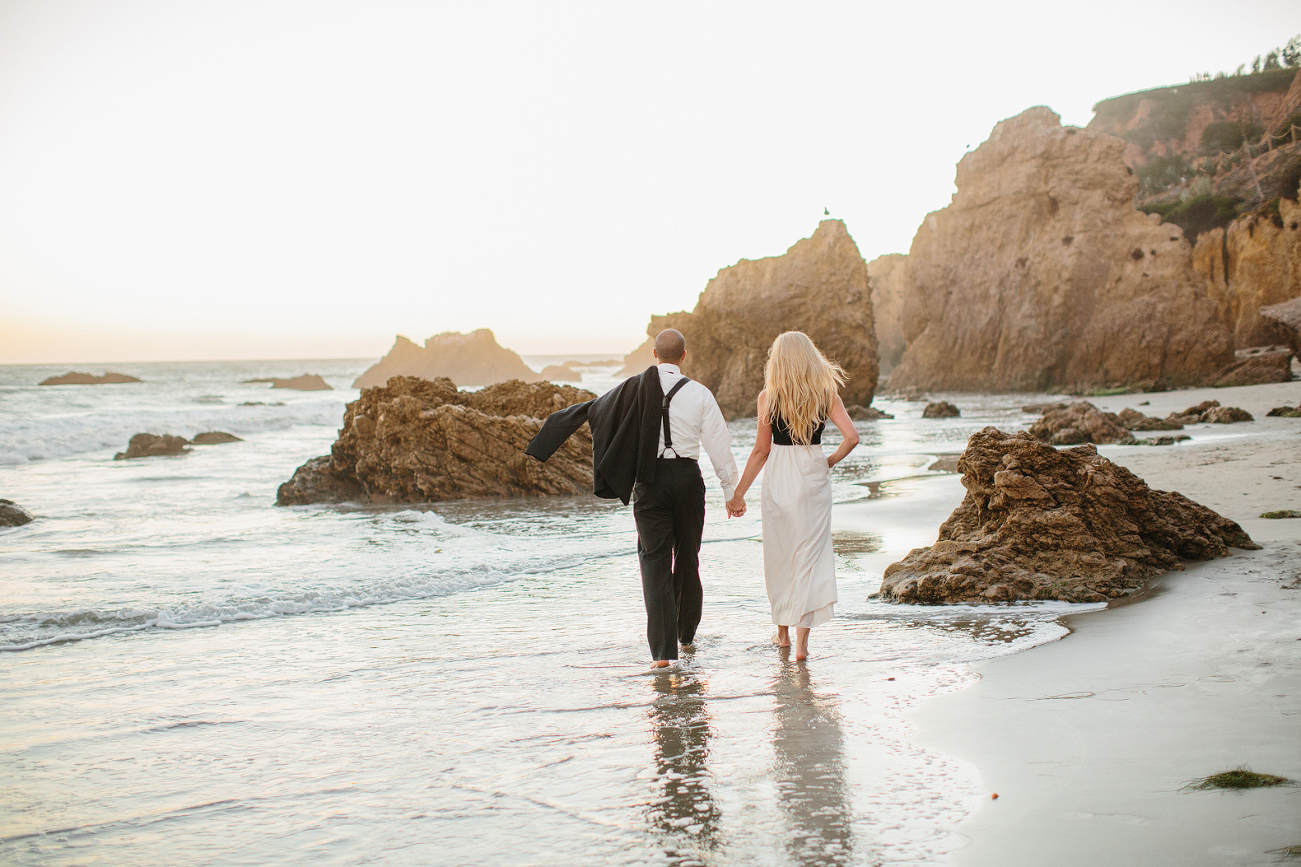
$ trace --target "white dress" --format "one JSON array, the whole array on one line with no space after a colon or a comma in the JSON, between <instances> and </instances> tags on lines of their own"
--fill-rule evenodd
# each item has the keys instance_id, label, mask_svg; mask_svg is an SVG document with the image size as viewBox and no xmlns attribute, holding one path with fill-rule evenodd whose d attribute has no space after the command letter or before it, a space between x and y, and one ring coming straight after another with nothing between
<instances>
[{"instance_id":1,"label":"white dress","mask_svg":"<svg viewBox=\"0 0 1301 867\"><path fill-rule=\"evenodd\" d=\"M831 620L837 596L834 557L831 536L831 515L832 499L829 467L820 445L781 445L774 442L764 468L761 499L765 581L774 624L809 628ZM784 424L777 418L773 424L775 437L784 434Z\"/></svg>"}]
</instances>

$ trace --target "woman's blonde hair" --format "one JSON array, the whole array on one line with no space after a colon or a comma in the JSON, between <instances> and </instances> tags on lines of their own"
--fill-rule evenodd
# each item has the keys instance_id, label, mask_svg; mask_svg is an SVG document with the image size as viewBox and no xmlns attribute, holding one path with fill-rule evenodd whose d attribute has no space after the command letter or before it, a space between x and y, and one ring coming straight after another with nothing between
<instances>
[{"instance_id":1,"label":"woman's blonde hair","mask_svg":"<svg viewBox=\"0 0 1301 867\"><path fill-rule=\"evenodd\" d=\"M840 387L846 382L846 374L840 366L826 359L807 335L799 331L788 331L778 336L772 344L764 371L767 396L762 420L770 425L779 414L790 430L792 441L801 444L810 444L816 426L829 416Z\"/></svg>"}]
</instances>

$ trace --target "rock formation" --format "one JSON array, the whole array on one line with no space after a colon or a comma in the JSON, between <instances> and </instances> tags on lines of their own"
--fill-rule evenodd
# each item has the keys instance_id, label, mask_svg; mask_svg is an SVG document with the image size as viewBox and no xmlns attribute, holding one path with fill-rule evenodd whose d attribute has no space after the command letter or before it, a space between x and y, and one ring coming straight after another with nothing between
<instances>
[{"instance_id":1,"label":"rock formation","mask_svg":"<svg viewBox=\"0 0 1301 867\"><path fill-rule=\"evenodd\" d=\"M1103 411L1087 401L1080 401L1062 409L1049 409L1029 428L1028 435L1037 441L1059 445L1074 445L1084 443L1102 444L1115 443L1129 444L1136 441L1131 432L1121 422L1117 415Z\"/></svg>"},{"instance_id":2,"label":"rock formation","mask_svg":"<svg viewBox=\"0 0 1301 867\"><path fill-rule=\"evenodd\" d=\"M470 333L446 332L428 338L422 348L400 334L387 355L361 375L352 385L356 388L383 386L392 376L415 376L430 380L442 377L449 378L459 386L481 386L513 379L535 383L543 379L526 366L519 355L499 345L490 329L479 329Z\"/></svg>"},{"instance_id":3,"label":"rock formation","mask_svg":"<svg viewBox=\"0 0 1301 867\"><path fill-rule=\"evenodd\" d=\"M1159 216L1142 214L1132 206L1137 184L1121 158L1126 143L1115 137L1060 125L1057 114L1039 106L998 124L988 140L959 162L952 205L927 216L913 240L906 270L903 327L908 346L890 381L890 388L977 391L1090 390L1162 380L1172 386L1200 384L1233 361L1230 337L1191 262L1191 252L1178 227L1159 224Z\"/></svg>"},{"instance_id":4,"label":"rock formation","mask_svg":"<svg viewBox=\"0 0 1301 867\"><path fill-rule=\"evenodd\" d=\"M879 595L893 600L922 603L1008 601L1022 599L1055 599L1073 602L1098 602L1126 595L1156 574L1181 567L1180 560L1207 560L1228 555L1228 546L1246 549L1259 548L1237 524L1175 492L1154 491L1129 471L1098 455L1092 444L1061 450L1037 442L1024 433L1009 435L990 427L974 435L958 464L967 493L962 503L944 523L934 546L918 549L886 569Z\"/></svg>"},{"instance_id":5,"label":"rock formation","mask_svg":"<svg viewBox=\"0 0 1301 867\"><path fill-rule=\"evenodd\" d=\"M315 458L300 467L278 491L277 505L292 505L353 501L367 503L413 503L455 499L580 493L592 489L591 435L585 425L545 464L525 456L525 448L551 412L594 397L591 393L569 386L511 380L474 392L460 392L449 378L428 379L398 375L383 386L364 388L359 399L347 405L340 434L329 455Z\"/></svg>"},{"instance_id":6,"label":"rock formation","mask_svg":"<svg viewBox=\"0 0 1301 867\"><path fill-rule=\"evenodd\" d=\"M189 442L193 445L208 445L223 444L243 441L242 439L226 432L215 431L197 433Z\"/></svg>"},{"instance_id":7,"label":"rock formation","mask_svg":"<svg viewBox=\"0 0 1301 867\"><path fill-rule=\"evenodd\" d=\"M558 365L549 365L544 368L540 375L544 380L551 381L561 380L566 381L579 381L582 373L578 370L580 363L576 361L568 361Z\"/></svg>"},{"instance_id":8,"label":"rock formation","mask_svg":"<svg viewBox=\"0 0 1301 867\"><path fill-rule=\"evenodd\" d=\"M258 378L241 381L246 384L253 383L271 383L273 389L288 389L309 391L326 390L334 390L320 375L306 374L290 378Z\"/></svg>"},{"instance_id":9,"label":"rock formation","mask_svg":"<svg viewBox=\"0 0 1301 867\"><path fill-rule=\"evenodd\" d=\"M842 365L849 379L841 394L845 404L869 405L874 394L878 375L877 350L867 267L841 220L823 220L810 238L798 241L783 256L743 261L719 271L701 294L693 311L652 317L647 333L653 337L665 328L678 328L687 339L687 353L682 372L712 389L727 419L755 415L757 394L763 389L763 367L772 341L785 330L803 330L829 359Z\"/></svg>"},{"instance_id":10,"label":"rock formation","mask_svg":"<svg viewBox=\"0 0 1301 867\"><path fill-rule=\"evenodd\" d=\"M1231 407L1222 407L1217 400L1209 400L1189 408L1178 414L1172 414L1168 417L1169 421L1185 424L1206 423L1234 423L1254 420L1252 415L1241 408Z\"/></svg>"},{"instance_id":11,"label":"rock formation","mask_svg":"<svg viewBox=\"0 0 1301 867\"><path fill-rule=\"evenodd\" d=\"M1292 381L1291 361L1294 354L1289 347L1254 347L1234 352L1237 361L1216 375L1213 382L1214 387L1228 387Z\"/></svg>"},{"instance_id":12,"label":"rock formation","mask_svg":"<svg viewBox=\"0 0 1301 867\"><path fill-rule=\"evenodd\" d=\"M894 419L893 414L887 413L870 406L865 406L854 404L846 407L847 413L853 421L869 421L883 419Z\"/></svg>"},{"instance_id":13,"label":"rock formation","mask_svg":"<svg viewBox=\"0 0 1301 867\"><path fill-rule=\"evenodd\" d=\"M159 456L171 456L189 453L189 441L182 437L167 434L163 435L158 435L147 433L139 433L131 437L126 451L117 453L114 459L119 460Z\"/></svg>"},{"instance_id":14,"label":"rock formation","mask_svg":"<svg viewBox=\"0 0 1301 867\"><path fill-rule=\"evenodd\" d=\"M63 375L49 377L38 384L42 386L57 385L81 385L123 383L137 383L143 381L135 377L115 372L107 372L101 375L95 375L88 373L71 371Z\"/></svg>"},{"instance_id":15,"label":"rock formation","mask_svg":"<svg viewBox=\"0 0 1301 867\"><path fill-rule=\"evenodd\" d=\"M625 377L639 374L656 362L652 353L654 341L653 337L650 337L634 350L626 355L623 360L623 366L618 376Z\"/></svg>"},{"instance_id":16,"label":"rock formation","mask_svg":"<svg viewBox=\"0 0 1301 867\"><path fill-rule=\"evenodd\" d=\"M899 364L906 346L902 326L902 310L908 257L903 254L886 254L867 263L879 357L880 373L885 374L890 372Z\"/></svg>"},{"instance_id":17,"label":"rock formation","mask_svg":"<svg viewBox=\"0 0 1301 867\"><path fill-rule=\"evenodd\" d=\"M1260 314L1261 308L1301 297L1301 204L1281 197L1277 202L1278 215L1253 214L1239 218L1225 228L1217 228L1200 234L1194 252L1194 266L1202 276L1223 320L1233 332L1235 346L1241 349L1273 343L1282 337L1276 325ZM1294 189L1293 200L1301 193Z\"/></svg>"},{"instance_id":18,"label":"rock formation","mask_svg":"<svg viewBox=\"0 0 1301 867\"><path fill-rule=\"evenodd\" d=\"M932 419L960 417L960 410L953 404L946 401L928 403L923 412L922 417L926 419Z\"/></svg>"},{"instance_id":19,"label":"rock formation","mask_svg":"<svg viewBox=\"0 0 1301 867\"><path fill-rule=\"evenodd\" d=\"M34 516L24 508L8 499L0 499L0 527L11 527L24 525L34 520Z\"/></svg>"},{"instance_id":20,"label":"rock formation","mask_svg":"<svg viewBox=\"0 0 1301 867\"><path fill-rule=\"evenodd\" d=\"M1286 340L1295 355L1301 360L1301 297L1289 301L1260 308L1259 315L1276 326L1282 338Z\"/></svg>"},{"instance_id":21,"label":"rock formation","mask_svg":"<svg viewBox=\"0 0 1301 867\"><path fill-rule=\"evenodd\" d=\"M1301 418L1301 406L1293 407L1284 405L1275 407L1268 411L1267 416L1272 417Z\"/></svg>"}]
</instances>

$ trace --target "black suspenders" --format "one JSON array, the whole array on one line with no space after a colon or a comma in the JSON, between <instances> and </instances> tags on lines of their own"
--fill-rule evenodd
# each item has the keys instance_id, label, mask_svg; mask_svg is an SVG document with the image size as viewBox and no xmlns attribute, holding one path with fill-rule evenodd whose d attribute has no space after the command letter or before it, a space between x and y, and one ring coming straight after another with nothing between
<instances>
[{"instance_id":1,"label":"black suspenders","mask_svg":"<svg viewBox=\"0 0 1301 867\"><path fill-rule=\"evenodd\" d=\"M663 457L672 447L672 443L670 425L669 404L674 395L690 380L684 376L662 399L662 423L665 446L659 457ZM675 457L680 457L675 449L674 450Z\"/></svg>"}]
</instances>

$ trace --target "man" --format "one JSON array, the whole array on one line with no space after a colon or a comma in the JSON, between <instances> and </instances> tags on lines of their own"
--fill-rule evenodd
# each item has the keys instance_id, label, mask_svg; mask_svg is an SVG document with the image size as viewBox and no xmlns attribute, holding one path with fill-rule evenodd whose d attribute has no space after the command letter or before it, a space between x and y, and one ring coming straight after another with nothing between
<instances>
[{"instance_id":1,"label":"man","mask_svg":"<svg viewBox=\"0 0 1301 867\"><path fill-rule=\"evenodd\" d=\"M683 376L679 367L687 351L682 333L670 328L657 335L653 352L657 364L597 399L552 414L525 452L544 461L584 422L590 423L593 436L594 489L597 496L633 501L638 537L638 551L653 669L669 667L678 657L678 645L692 645L701 615L703 595L697 562L704 524L704 483L698 462L702 448L709 457L727 500L731 500L739 478L725 421L713 395L706 387Z\"/></svg>"}]
</instances>

